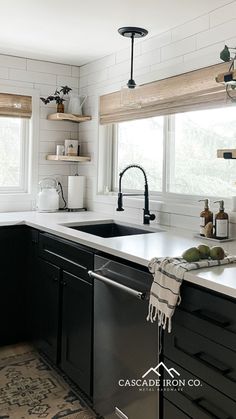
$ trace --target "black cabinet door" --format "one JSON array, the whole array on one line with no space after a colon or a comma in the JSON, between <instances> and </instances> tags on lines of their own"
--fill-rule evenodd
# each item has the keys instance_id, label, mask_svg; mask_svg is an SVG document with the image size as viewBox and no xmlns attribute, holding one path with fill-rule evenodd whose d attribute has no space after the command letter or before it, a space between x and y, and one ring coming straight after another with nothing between
<instances>
[{"instance_id":1,"label":"black cabinet door","mask_svg":"<svg viewBox=\"0 0 236 419\"><path fill-rule=\"evenodd\" d=\"M188 419L191 417L184 413L173 404L169 402L166 398L163 398L163 419Z\"/></svg>"},{"instance_id":2,"label":"black cabinet door","mask_svg":"<svg viewBox=\"0 0 236 419\"><path fill-rule=\"evenodd\" d=\"M38 270L37 281L34 292L34 299L35 303L34 312L36 313L35 322L36 331L38 338L37 340L38 346L52 361L57 362L58 360L58 344L60 304L60 268L52 264L41 259L38 259Z\"/></svg>"},{"instance_id":3,"label":"black cabinet door","mask_svg":"<svg viewBox=\"0 0 236 419\"><path fill-rule=\"evenodd\" d=\"M63 271L62 277L63 289L62 320L62 342L61 363L61 367L67 374L80 388L84 392L91 397L91 367L92 351L91 347L92 343L92 302L93 288L91 284L74 275L67 272Z\"/></svg>"},{"instance_id":4,"label":"black cabinet door","mask_svg":"<svg viewBox=\"0 0 236 419\"><path fill-rule=\"evenodd\" d=\"M10 227L0 227L0 312L0 345L12 344L27 339L27 315L25 294L27 281L26 248L26 228L23 226L18 226Z\"/></svg>"}]
</instances>

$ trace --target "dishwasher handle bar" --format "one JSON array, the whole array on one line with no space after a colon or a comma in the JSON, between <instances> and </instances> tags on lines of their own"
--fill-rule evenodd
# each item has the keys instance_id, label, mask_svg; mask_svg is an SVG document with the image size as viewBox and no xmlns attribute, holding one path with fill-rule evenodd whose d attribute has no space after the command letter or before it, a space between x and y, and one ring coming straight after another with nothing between
<instances>
[{"instance_id":1,"label":"dishwasher handle bar","mask_svg":"<svg viewBox=\"0 0 236 419\"><path fill-rule=\"evenodd\" d=\"M88 275L93 278L112 286L124 291L125 292L141 300L147 300L149 297L149 293L147 292L143 292L133 289L122 284L112 280L102 275L96 273L90 270L89 272L88 270Z\"/></svg>"}]
</instances>

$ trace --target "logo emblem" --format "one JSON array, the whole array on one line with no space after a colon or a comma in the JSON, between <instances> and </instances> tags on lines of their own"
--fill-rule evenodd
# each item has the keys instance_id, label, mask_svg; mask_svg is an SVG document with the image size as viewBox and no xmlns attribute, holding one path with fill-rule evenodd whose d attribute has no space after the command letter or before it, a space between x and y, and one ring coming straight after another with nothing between
<instances>
[{"instance_id":1,"label":"logo emblem","mask_svg":"<svg viewBox=\"0 0 236 419\"><path fill-rule=\"evenodd\" d=\"M168 373L171 377L172 378L173 378L177 375L178 376L180 376L180 373L173 368L167 368L165 364L162 362L160 362L155 368L151 367L148 371L143 374L142 377L143 378L147 377L151 372L155 373L159 378L161 375L158 370L159 370L160 367L163 367Z\"/></svg>"}]
</instances>

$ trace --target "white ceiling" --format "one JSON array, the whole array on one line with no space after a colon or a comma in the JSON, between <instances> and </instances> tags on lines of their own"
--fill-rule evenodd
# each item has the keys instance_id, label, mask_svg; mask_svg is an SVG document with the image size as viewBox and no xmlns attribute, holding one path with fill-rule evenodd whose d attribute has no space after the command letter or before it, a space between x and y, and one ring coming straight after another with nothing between
<instances>
[{"instance_id":1,"label":"white ceiling","mask_svg":"<svg viewBox=\"0 0 236 419\"><path fill-rule=\"evenodd\" d=\"M117 29L122 26L140 26L148 29L150 37L174 27L230 2L227 0L138 0L25 0L9 0L1 2L0 49L0 53L71 64L80 65L104 56L128 46L128 40L117 33Z\"/></svg>"}]
</instances>

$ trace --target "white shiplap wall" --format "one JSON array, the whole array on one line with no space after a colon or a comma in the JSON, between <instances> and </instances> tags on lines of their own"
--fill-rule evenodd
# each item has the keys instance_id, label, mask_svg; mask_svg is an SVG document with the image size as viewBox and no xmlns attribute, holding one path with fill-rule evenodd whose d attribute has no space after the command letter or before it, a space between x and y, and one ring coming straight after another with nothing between
<instances>
[{"instance_id":1,"label":"white shiplap wall","mask_svg":"<svg viewBox=\"0 0 236 419\"><path fill-rule=\"evenodd\" d=\"M43 96L47 96L55 91L56 87L67 84L76 92L78 91L79 75L79 67L61 64L47 62L15 57L12 56L0 55L0 83L2 90L6 87L11 86L11 87L33 89ZM78 169L77 164L57 163L46 161L45 156L49 153L54 153L56 148L56 144L63 144L65 138L78 139L78 124L67 122L56 122L47 120L47 114L52 113L56 111L56 106L51 104L46 106L40 100L39 130L38 159L38 164L37 171L39 180L46 176L56 175L63 185L67 196L67 176L76 173ZM9 206L7 203L2 204L0 198L0 210L26 210L31 209L34 202L27 204L22 202L18 199Z\"/></svg>"},{"instance_id":2,"label":"white shiplap wall","mask_svg":"<svg viewBox=\"0 0 236 419\"><path fill-rule=\"evenodd\" d=\"M136 82L140 84L168 77L210 65L220 62L219 54L225 43L231 46L236 46L236 1L232 1L226 5L181 26L177 26L171 30L153 38L151 34L145 39L135 43L135 67L134 74ZM79 133L83 153L88 153L92 155L92 161L80 167L80 173L87 176L87 204L89 208L99 210L113 217L119 216L123 219L135 220L140 222L143 203L131 206L126 204L126 210L122 214L115 211L115 200L107 196L103 198L96 195L97 173L96 165L98 146L98 101L99 95L118 90L127 82L130 66L130 56L129 41L124 38L125 49L97 61L85 65L80 68L80 92L89 95L85 107L85 112L93 115L93 121L85 124L80 124ZM173 209L165 204L152 203L152 207L157 211L158 221L168 225L185 225L188 229L198 225L198 209L185 208L185 212L192 215L183 217L183 208L177 206Z\"/></svg>"}]
</instances>

